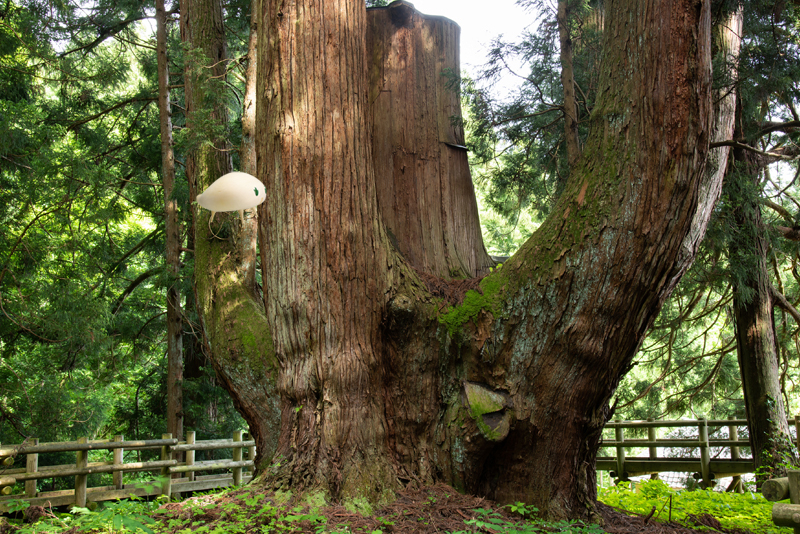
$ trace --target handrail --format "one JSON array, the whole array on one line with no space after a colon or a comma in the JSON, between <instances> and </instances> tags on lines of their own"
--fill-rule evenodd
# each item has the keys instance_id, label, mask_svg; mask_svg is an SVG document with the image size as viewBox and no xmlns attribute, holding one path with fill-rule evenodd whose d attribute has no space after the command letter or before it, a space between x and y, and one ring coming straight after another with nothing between
<instances>
[{"instance_id":1,"label":"handrail","mask_svg":"<svg viewBox=\"0 0 800 534\"><path fill-rule=\"evenodd\" d=\"M118 448L142 450L156 448L166 445L175 445L179 443L178 439L171 438L169 439L139 440L133 441L97 440L82 442L75 441L63 442L55 442L41 443L37 445L29 445L23 444L7 446L4 448L0 448L0 457L7 457L19 454L65 452L113 449Z\"/></svg>"},{"instance_id":2,"label":"handrail","mask_svg":"<svg viewBox=\"0 0 800 534\"><path fill-rule=\"evenodd\" d=\"M239 484L251 478L254 469L255 441L243 438L243 432L236 431L232 438L196 441L194 432L187 432L186 441L180 441L165 433L161 439L124 441L123 436L116 436L111 440L89 440L83 437L76 441L41 443L35 438L20 444L0 447L0 513L8 511L8 501L22 499L34 504L49 504L53 506L71 504L84 508L88 500L97 501L124 498L132 494L139 496L164 494L168 495L191 491L198 491ZM36 480L75 476L74 489L54 492L37 492ZM38 467L39 453L76 452L75 464ZM144 462L124 462L123 450L144 450L160 449L160 460ZM131 471L157 471L162 476L157 480L135 484L123 484L123 474ZM194 451L232 449L234 458L195 462ZM87 476L101 473L112 473L113 486L88 487ZM106 450L113 452L113 461L88 462L89 451ZM26 468L12 468L14 457L26 456ZM197 471L221 471L230 471L221 475L196 476ZM14 485L24 482L24 493L12 494ZM185 453L186 459L181 462L174 456L178 453ZM247 460L242 454L247 450Z\"/></svg>"},{"instance_id":3,"label":"handrail","mask_svg":"<svg viewBox=\"0 0 800 534\"><path fill-rule=\"evenodd\" d=\"M597 471L610 471L612 476L626 481L629 477L670 471L694 473L695 478L699 479L701 487L712 487L718 475L734 477L728 491L744 491L740 475L753 472L755 468L752 459L741 459L740 448L750 448L750 441L739 439L739 427L748 425L745 419L731 419L664 420L658 421L650 419L646 420L610 421L603 430L613 430L614 438L602 438L598 449L611 448L615 449L615 456L598 456L596 466ZM658 449L663 447L699 449L700 458L667 458L658 456ZM657 428L697 428L696 438L673 438L657 439ZM709 439L709 428L728 427L728 439ZM648 447L648 457L627 458L625 449ZM624 429L647 429L648 438L626 438ZM710 448L729 448L729 459L711 458ZM800 415L788 421L796 427L800 426ZM800 438L797 447L800 449Z\"/></svg>"}]
</instances>

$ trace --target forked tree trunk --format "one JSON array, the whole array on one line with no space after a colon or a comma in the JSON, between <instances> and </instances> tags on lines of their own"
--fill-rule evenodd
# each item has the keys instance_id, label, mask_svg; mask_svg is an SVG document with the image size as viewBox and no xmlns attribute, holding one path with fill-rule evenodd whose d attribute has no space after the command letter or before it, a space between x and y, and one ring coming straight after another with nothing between
<instances>
[{"instance_id":1,"label":"forked tree trunk","mask_svg":"<svg viewBox=\"0 0 800 534\"><path fill-rule=\"evenodd\" d=\"M231 393L234 404L250 424L250 431L257 443L258 462L271 458L277 440L278 420L278 397L275 390L277 370L262 300L257 293L255 282L257 223L254 210L248 210L242 225L238 212L216 213L212 225L209 212L195 205L195 283L196 301L212 363L223 386ZM225 103L213 95L215 79L217 84L226 76L226 52L220 0L181 0L181 37L188 46L185 79L187 125L199 138L208 137L198 124L197 113L211 107L211 118L220 124L228 124ZM219 177L231 171L227 140L213 137L198 146L187 158L186 171L193 199Z\"/></svg>"},{"instance_id":2,"label":"forked tree trunk","mask_svg":"<svg viewBox=\"0 0 800 534\"><path fill-rule=\"evenodd\" d=\"M280 2L264 0L258 17L257 172L269 191L260 222L265 240L262 257L267 316L278 362L281 426L277 452L261 481L299 491L322 489L335 498L358 496L381 501L407 483L444 482L503 501L520 500L538 506L547 517L590 516L595 498L594 460L601 429L609 416L608 402L652 320L694 255L692 225L701 222L711 196L699 192L719 185L703 171L710 132L710 25L708 3L627 0L609 4L602 81L586 146L553 213L519 253L458 302L463 282L424 284L393 244L379 210L379 187L373 166L366 40L367 18L362 0ZM246 412L254 433L263 432L263 413ZM263 384L228 384L235 392ZM390 133L405 129L381 125Z\"/></svg>"}]
</instances>

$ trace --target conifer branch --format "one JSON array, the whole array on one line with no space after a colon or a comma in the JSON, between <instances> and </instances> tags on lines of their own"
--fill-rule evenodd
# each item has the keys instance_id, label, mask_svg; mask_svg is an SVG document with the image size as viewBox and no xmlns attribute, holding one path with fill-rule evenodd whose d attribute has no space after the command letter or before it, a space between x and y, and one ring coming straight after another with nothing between
<instances>
[{"instance_id":1,"label":"conifer branch","mask_svg":"<svg viewBox=\"0 0 800 534\"><path fill-rule=\"evenodd\" d=\"M799 326L800 324L800 313L786 298L782 293L777 290L774 286L770 286L771 291L774 301L774 303L780 307L795 319Z\"/></svg>"},{"instance_id":2,"label":"conifer branch","mask_svg":"<svg viewBox=\"0 0 800 534\"><path fill-rule=\"evenodd\" d=\"M68 131L74 131L80 126L103 116L117 109L136 102L152 102L158 99L155 97L134 97L118 103L108 108L86 118L71 124L67 128Z\"/></svg>"},{"instance_id":3,"label":"conifer branch","mask_svg":"<svg viewBox=\"0 0 800 534\"><path fill-rule=\"evenodd\" d=\"M793 222L794 218L788 210L782 206L768 199L761 199L762 203L776 212L788 222Z\"/></svg>"}]
</instances>

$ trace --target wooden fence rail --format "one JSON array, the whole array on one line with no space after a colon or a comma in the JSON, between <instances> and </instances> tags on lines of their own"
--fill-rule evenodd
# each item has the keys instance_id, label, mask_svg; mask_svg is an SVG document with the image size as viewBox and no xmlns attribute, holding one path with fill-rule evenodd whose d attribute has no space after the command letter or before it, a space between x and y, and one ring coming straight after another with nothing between
<instances>
[{"instance_id":1,"label":"wooden fence rail","mask_svg":"<svg viewBox=\"0 0 800 534\"><path fill-rule=\"evenodd\" d=\"M72 505L83 507L89 502L126 498L130 496L172 495L184 492L199 491L240 484L252 478L255 454L255 441L244 439L242 431L236 431L231 439L196 441L194 432L187 432L187 440L180 442L169 434L164 434L161 439L126 441L120 435L111 440L89 440L81 438L74 442L39 443L38 439L29 439L24 444L0 446L0 513L7 513L9 501L21 499L37 505ZM36 480L75 476L74 489L60 491L38 492ZM39 466L39 453L76 452L75 465ZM146 462L124 462L124 451L160 449L160 459ZM195 450L232 449L232 458L195 462ZM148 471L158 473L160 478L129 484L124 484L124 472ZM88 487L88 475L111 472L112 486ZM112 451L113 459L109 462L88 462L88 452L97 450ZM13 469L14 457L26 456L26 467ZM23 493L13 494L13 486L24 481ZM197 475L198 471L222 471L227 471L221 474ZM185 453L185 461L179 462L175 457L181 452ZM247 460L242 452L247 451Z\"/></svg>"},{"instance_id":2,"label":"wooden fence rail","mask_svg":"<svg viewBox=\"0 0 800 534\"><path fill-rule=\"evenodd\" d=\"M680 420L614 421L607 424L605 430L614 433L614 439L602 439L596 466L598 471L608 471L619 480L628 480L631 476L650 475L665 472L684 472L693 473L695 478L700 480L702 488L714 486L714 480L721 476L733 476L728 491L743 491L741 475L754 472L753 459L741 458L741 448L750 448L749 439L739 439L739 428L747 429L747 420L730 418L725 420ZM696 429L696 437L686 438L658 438L657 432L658 428L676 428ZM664 457L658 455L658 448L684 448L692 451L699 450L699 457ZM649 437L629 439L625 437L624 429L646 429ZM647 447L648 451L647 457L626 457L626 449ZM709 439L709 430L716 430L727 427L728 439ZM602 456L603 449L614 448L615 456ZM800 415L788 422L800 429ZM716 455L712 458L711 449L716 447ZM797 446L800 451L800 440L796 440Z\"/></svg>"}]
</instances>

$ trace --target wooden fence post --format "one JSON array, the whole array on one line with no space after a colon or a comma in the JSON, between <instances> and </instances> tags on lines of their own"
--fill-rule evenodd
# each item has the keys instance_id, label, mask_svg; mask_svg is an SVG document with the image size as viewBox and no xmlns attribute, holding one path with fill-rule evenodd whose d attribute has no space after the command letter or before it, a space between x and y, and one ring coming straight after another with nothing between
<instances>
[{"instance_id":1,"label":"wooden fence post","mask_svg":"<svg viewBox=\"0 0 800 534\"><path fill-rule=\"evenodd\" d=\"M171 494L171 477L169 467L161 467L161 474L162 481L161 488L161 494L169 497ZM171 455L170 449L171 449L169 445L163 445L161 448L161 454L160 458L162 461L169 460ZM162 433L162 439L172 439L172 433Z\"/></svg>"},{"instance_id":2,"label":"wooden fence post","mask_svg":"<svg viewBox=\"0 0 800 534\"><path fill-rule=\"evenodd\" d=\"M648 426L647 430L648 438L648 442L655 442L657 438L657 432L656 427L652 426ZM658 456L657 449L657 445L649 445L649 460L656 460ZM659 479L659 473L652 473L650 477L652 479ZM654 422L654 418L647 418L647 422Z\"/></svg>"},{"instance_id":3,"label":"wooden fence post","mask_svg":"<svg viewBox=\"0 0 800 534\"><path fill-rule=\"evenodd\" d=\"M624 436L624 430L621 425L622 421L618 419L614 421L619 424L615 429L615 439L617 442L616 448L617 464L617 477L619 481L624 481L628 479L624 471L625 465Z\"/></svg>"},{"instance_id":4,"label":"wooden fence post","mask_svg":"<svg viewBox=\"0 0 800 534\"><path fill-rule=\"evenodd\" d=\"M124 485L123 475L123 471L118 469L123 463L123 455L124 453L123 448L115 448L113 451L113 463L116 469L112 473L113 486L117 489L122 489ZM124 440L122 435L116 435L114 438L114 442L120 442Z\"/></svg>"},{"instance_id":5,"label":"wooden fence post","mask_svg":"<svg viewBox=\"0 0 800 534\"><path fill-rule=\"evenodd\" d=\"M233 440L234 444L232 459L234 461L242 461L242 446L236 447L236 443L242 441L242 431L238 430L233 433L232 442ZM242 482L242 467L235 467L232 469L233 475L233 482L234 486L240 486Z\"/></svg>"},{"instance_id":6,"label":"wooden fence post","mask_svg":"<svg viewBox=\"0 0 800 534\"><path fill-rule=\"evenodd\" d=\"M85 474L75 476L75 487L74 491L76 507L86 507L87 480L88 476ZM88 467L88 450L76 451L76 468L80 469L84 469ZM88 442L88 438L82 437L78 439L76 443L83 444Z\"/></svg>"},{"instance_id":7,"label":"wooden fence post","mask_svg":"<svg viewBox=\"0 0 800 534\"><path fill-rule=\"evenodd\" d=\"M195 450L187 450L185 453L185 464L188 466L194 465L195 461ZM186 444L191 445L195 444L196 435L194 431L186 431ZM189 471L187 474L189 481L194 481L196 476L194 471Z\"/></svg>"},{"instance_id":8,"label":"wooden fence post","mask_svg":"<svg viewBox=\"0 0 800 534\"><path fill-rule=\"evenodd\" d=\"M253 467L249 469L251 477L255 475L255 467L256 449L255 445L248 446L248 460L253 462ZM248 431L247 436L247 441L252 440L252 436Z\"/></svg>"},{"instance_id":9,"label":"wooden fence post","mask_svg":"<svg viewBox=\"0 0 800 534\"><path fill-rule=\"evenodd\" d=\"M726 491L741 493L744 493L743 483L740 475L734 475L731 482ZM729 439L733 441L739 441L738 430L738 425L729 425L728 427ZM740 448L736 445L731 445L730 450L730 456L732 460L740 460ZM736 419L732 415L729 419Z\"/></svg>"},{"instance_id":10,"label":"wooden fence post","mask_svg":"<svg viewBox=\"0 0 800 534\"><path fill-rule=\"evenodd\" d=\"M708 426L707 419L705 418L698 421L699 439L699 443L701 458L701 475L704 489L713 486L710 469L710 454L709 447Z\"/></svg>"},{"instance_id":11,"label":"wooden fence post","mask_svg":"<svg viewBox=\"0 0 800 534\"><path fill-rule=\"evenodd\" d=\"M26 454L26 474L38 472L38 453ZM37 497L37 480L29 480L24 483L25 489L25 496L29 498ZM39 438L30 438L30 444L35 446L39 444Z\"/></svg>"}]
</instances>

